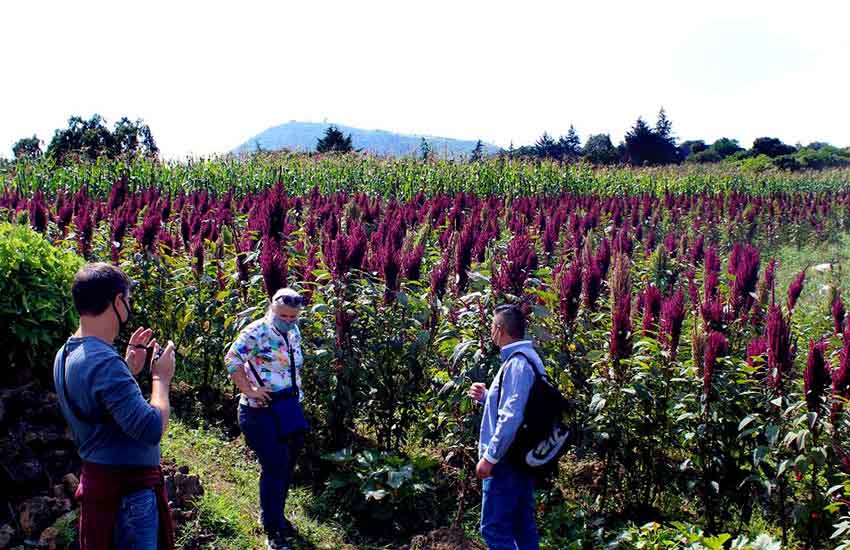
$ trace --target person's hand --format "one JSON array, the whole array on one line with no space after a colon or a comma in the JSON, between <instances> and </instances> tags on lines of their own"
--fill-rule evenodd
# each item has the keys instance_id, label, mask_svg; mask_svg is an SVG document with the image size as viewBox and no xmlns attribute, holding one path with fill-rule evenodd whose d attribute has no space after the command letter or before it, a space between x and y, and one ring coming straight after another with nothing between
<instances>
[{"instance_id":1,"label":"person's hand","mask_svg":"<svg viewBox=\"0 0 850 550\"><path fill-rule=\"evenodd\" d=\"M247 398L258 401L262 406L266 406L270 400L270 392L268 388L264 387L258 388L251 385L246 391L242 391L243 395Z\"/></svg>"},{"instance_id":2,"label":"person's hand","mask_svg":"<svg viewBox=\"0 0 850 550\"><path fill-rule=\"evenodd\" d=\"M147 329L139 326L130 338L125 355L125 360L133 376L138 375L143 369L145 365L145 361L148 347L152 347L156 345L156 341L152 339L153 333L151 329Z\"/></svg>"},{"instance_id":3,"label":"person's hand","mask_svg":"<svg viewBox=\"0 0 850 550\"><path fill-rule=\"evenodd\" d=\"M492 471L494 465L488 461L484 458L481 458L478 463L476 467L476 474L477 478L482 480L491 477Z\"/></svg>"},{"instance_id":4,"label":"person's hand","mask_svg":"<svg viewBox=\"0 0 850 550\"><path fill-rule=\"evenodd\" d=\"M474 400L480 402L484 399L487 389L486 385L483 383L473 383L470 387L468 392L468 396Z\"/></svg>"},{"instance_id":5,"label":"person's hand","mask_svg":"<svg viewBox=\"0 0 850 550\"><path fill-rule=\"evenodd\" d=\"M174 375L176 362L175 355L175 344L170 339L162 354L151 364L152 379L159 379L168 384L169 384ZM154 349L155 354L160 350L157 344Z\"/></svg>"}]
</instances>

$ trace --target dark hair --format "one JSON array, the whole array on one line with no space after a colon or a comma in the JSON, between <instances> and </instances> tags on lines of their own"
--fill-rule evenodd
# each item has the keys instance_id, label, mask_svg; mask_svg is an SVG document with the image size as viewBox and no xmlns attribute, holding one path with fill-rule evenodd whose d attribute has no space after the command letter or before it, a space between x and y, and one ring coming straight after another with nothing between
<instances>
[{"instance_id":1,"label":"dark hair","mask_svg":"<svg viewBox=\"0 0 850 550\"><path fill-rule=\"evenodd\" d=\"M499 325L503 327L511 338L518 339L525 338L527 324L525 315L519 306L511 304L504 304L496 307L495 312L495 317Z\"/></svg>"},{"instance_id":2,"label":"dark hair","mask_svg":"<svg viewBox=\"0 0 850 550\"><path fill-rule=\"evenodd\" d=\"M127 296L131 285L129 277L119 268L110 264L100 262L87 264L80 268L75 276L72 288L72 293L76 310L81 315L93 316L103 313L110 305L117 295Z\"/></svg>"}]
</instances>

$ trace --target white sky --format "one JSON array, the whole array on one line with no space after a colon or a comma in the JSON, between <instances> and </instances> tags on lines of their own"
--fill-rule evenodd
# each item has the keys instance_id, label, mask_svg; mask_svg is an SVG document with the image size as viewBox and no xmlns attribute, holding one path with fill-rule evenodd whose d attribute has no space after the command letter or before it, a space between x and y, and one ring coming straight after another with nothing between
<instances>
[{"instance_id":1,"label":"white sky","mask_svg":"<svg viewBox=\"0 0 850 550\"><path fill-rule=\"evenodd\" d=\"M0 90L0 155L9 157L14 140L35 133L45 142L75 114L101 113L111 125L122 115L146 120L166 157L227 151L266 128L292 120L337 122L357 127L485 140L504 146L531 143L544 131L560 136L574 123L583 141L591 133L610 133L615 145L640 114L651 123L663 104L680 139L734 137L747 147L759 135L777 136L789 143L819 140L850 147L850 2L840 0L819 2L742 0L702 2L671 1L503 2L444 1L340 2L231 2L169 0L83 2L26 0L4 3L0 28L0 50L3 56Z\"/></svg>"}]
</instances>

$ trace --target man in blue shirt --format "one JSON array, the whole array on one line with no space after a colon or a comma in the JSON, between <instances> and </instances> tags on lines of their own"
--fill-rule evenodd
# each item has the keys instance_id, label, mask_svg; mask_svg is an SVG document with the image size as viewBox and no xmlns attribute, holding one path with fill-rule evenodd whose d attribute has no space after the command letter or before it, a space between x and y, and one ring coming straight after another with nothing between
<instances>
[{"instance_id":1,"label":"man in blue shirt","mask_svg":"<svg viewBox=\"0 0 850 550\"><path fill-rule=\"evenodd\" d=\"M535 506L532 477L530 473L520 470L509 464L505 457L523 420L524 409L535 378L535 368L527 361L534 361L538 369L543 369L542 361L530 341L525 339L526 319L521 309L514 305L503 305L496 308L491 328L491 337L500 350L502 364L488 390L484 383L475 383L470 387L469 396L484 405L479 441L479 461L476 468L476 476L483 481L481 533L490 550L538 550L539 542L535 519ZM500 393L499 380L505 372Z\"/></svg>"},{"instance_id":2,"label":"man in blue shirt","mask_svg":"<svg viewBox=\"0 0 850 550\"><path fill-rule=\"evenodd\" d=\"M170 341L161 357L151 363L152 394L149 402L145 400L134 377L144 369L148 353L155 353L159 349L149 329L139 328L131 337L126 356L122 358L113 345L121 329L130 319L130 280L119 268L105 263L84 265L76 274L72 289L75 306L80 316L79 329L57 353L54 365L54 380L61 410L69 424L83 462L80 490L82 526L80 535L82 548L99 548L110 541L117 548L155 549L163 527L155 490L160 484L160 440L166 429L170 412L169 387L175 368L174 344ZM124 486L114 503L117 512L114 516L103 494ZM107 517L106 524L85 519ZM101 479L110 479L111 487L102 487Z\"/></svg>"}]
</instances>

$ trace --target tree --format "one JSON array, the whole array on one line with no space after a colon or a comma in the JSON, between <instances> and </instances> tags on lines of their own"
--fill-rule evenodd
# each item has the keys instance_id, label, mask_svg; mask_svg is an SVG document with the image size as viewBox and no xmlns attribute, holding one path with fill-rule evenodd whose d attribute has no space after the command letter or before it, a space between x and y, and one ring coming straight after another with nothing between
<instances>
[{"instance_id":1,"label":"tree","mask_svg":"<svg viewBox=\"0 0 850 550\"><path fill-rule=\"evenodd\" d=\"M41 145L41 141L34 135L30 138L24 138L20 139L14 144L12 149L14 157L19 160L26 159L35 159L42 156Z\"/></svg>"},{"instance_id":2,"label":"tree","mask_svg":"<svg viewBox=\"0 0 850 550\"><path fill-rule=\"evenodd\" d=\"M740 146L737 140L723 137L717 140L710 146L722 159L744 150Z\"/></svg>"},{"instance_id":3,"label":"tree","mask_svg":"<svg viewBox=\"0 0 850 550\"><path fill-rule=\"evenodd\" d=\"M586 159L595 164L613 164L617 162L619 158L619 154L617 150L613 145L608 134L596 134L588 137L583 149L583 154Z\"/></svg>"},{"instance_id":4,"label":"tree","mask_svg":"<svg viewBox=\"0 0 850 550\"><path fill-rule=\"evenodd\" d=\"M580 140L574 127L571 123L567 135L560 138L558 143L560 156L565 157L578 157L581 153Z\"/></svg>"},{"instance_id":5,"label":"tree","mask_svg":"<svg viewBox=\"0 0 850 550\"><path fill-rule=\"evenodd\" d=\"M793 153L797 151L793 146L787 145L777 138L767 137L759 137L754 140L751 151L754 157L763 154L772 158Z\"/></svg>"},{"instance_id":6,"label":"tree","mask_svg":"<svg viewBox=\"0 0 850 550\"><path fill-rule=\"evenodd\" d=\"M625 137L625 154L627 162L633 165L656 164L657 134L639 117L635 124Z\"/></svg>"},{"instance_id":7,"label":"tree","mask_svg":"<svg viewBox=\"0 0 850 550\"><path fill-rule=\"evenodd\" d=\"M672 163L679 161L679 152L672 133L672 125L663 108L659 113L655 129L651 128L639 117L634 126L625 136L625 154L627 162L633 165L655 165Z\"/></svg>"},{"instance_id":8,"label":"tree","mask_svg":"<svg viewBox=\"0 0 850 550\"><path fill-rule=\"evenodd\" d=\"M557 156L558 146L554 139L546 132L540 138L535 144L536 155L541 158L549 158Z\"/></svg>"},{"instance_id":9,"label":"tree","mask_svg":"<svg viewBox=\"0 0 850 550\"><path fill-rule=\"evenodd\" d=\"M679 149L681 159L682 158L687 158L693 154L697 154L709 148L703 140L689 140L680 144Z\"/></svg>"},{"instance_id":10,"label":"tree","mask_svg":"<svg viewBox=\"0 0 850 550\"><path fill-rule=\"evenodd\" d=\"M108 129L103 118L95 113L88 121L78 116L69 117L67 129L57 129L47 149L48 155L61 162L69 155L84 156L93 161L102 156L114 159L122 155L134 156L142 153L155 157L159 151L149 127L141 119L131 122L127 117L123 117L115 124L113 132Z\"/></svg>"},{"instance_id":11,"label":"tree","mask_svg":"<svg viewBox=\"0 0 850 550\"><path fill-rule=\"evenodd\" d=\"M324 137L318 139L316 151L320 153L336 152L343 153L347 153L353 150L351 138L350 134L346 137L335 125L331 125L326 129Z\"/></svg>"},{"instance_id":12,"label":"tree","mask_svg":"<svg viewBox=\"0 0 850 550\"><path fill-rule=\"evenodd\" d=\"M423 136L421 139L419 150L420 150L420 156L421 160L426 161L430 160L432 158L433 154L432 146L430 144Z\"/></svg>"},{"instance_id":13,"label":"tree","mask_svg":"<svg viewBox=\"0 0 850 550\"><path fill-rule=\"evenodd\" d=\"M667 140L673 139L672 132L672 123L667 116L665 110L662 106L659 112L655 129L656 132L662 139Z\"/></svg>"},{"instance_id":14,"label":"tree","mask_svg":"<svg viewBox=\"0 0 850 550\"><path fill-rule=\"evenodd\" d=\"M483 142L479 139L476 144L472 152L470 160L471 162L475 162L483 160L484 149Z\"/></svg>"}]
</instances>

